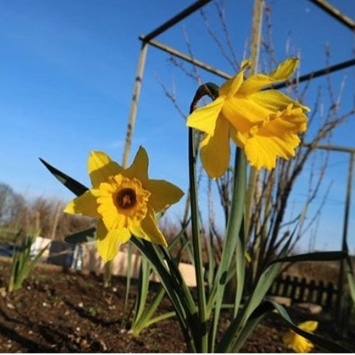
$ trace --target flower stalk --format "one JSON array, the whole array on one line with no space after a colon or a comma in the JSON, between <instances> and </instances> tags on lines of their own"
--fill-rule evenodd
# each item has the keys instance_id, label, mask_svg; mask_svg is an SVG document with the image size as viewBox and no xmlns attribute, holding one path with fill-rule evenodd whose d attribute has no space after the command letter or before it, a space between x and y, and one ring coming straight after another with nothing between
<instances>
[{"instance_id":1,"label":"flower stalk","mask_svg":"<svg viewBox=\"0 0 355 355\"><path fill-rule=\"evenodd\" d=\"M200 343L198 347L201 352L208 352L208 341L207 322L209 315L207 311L206 296L203 273L203 264L202 255L201 240L198 216L199 216L198 202L197 199L198 193L196 177L196 170L198 151L196 144L195 133L191 127L188 130L189 178L190 196L192 240L197 291L197 297L199 317L199 324L201 328L198 333L201 335ZM201 98L206 95L215 100L218 96L218 87L212 83L207 83L200 86L195 95L190 107L190 114L195 110L198 103Z\"/></svg>"}]
</instances>

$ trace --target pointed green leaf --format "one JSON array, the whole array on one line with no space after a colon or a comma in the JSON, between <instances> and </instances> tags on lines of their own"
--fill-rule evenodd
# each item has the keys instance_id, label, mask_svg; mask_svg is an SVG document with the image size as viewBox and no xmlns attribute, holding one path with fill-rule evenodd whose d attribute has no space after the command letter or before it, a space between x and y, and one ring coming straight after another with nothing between
<instances>
[{"instance_id":1,"label":"pointed green leaf","mask_svg":"<svg viewBox=\"0 0 355 355\"><path fill-rule=\"evenodd\" d=\"M96 240L95 236L96 230L96 228L94 227L74 234L68 235L70 236L65 237L65 242L73 244L89 242Z\"/></svg>"},{"instance_id":2,"label":"pointed green leaf","mask_svg":"<svg viewBox=\"0 0 355 355\"><path fill-rule=\"evenodd\" d=\"M318 252L302 254L290 256L282 257L272 261L269 265L274 264L272 263L289 262L313 261L329 261L340 260L346 258L348 254L346 252L340 251L330 251L328 252Z\"/></svg>"},{"instance_id":3,"label":"pointed green leaf","mask_svg":"<svg viewBox=\"0 0 355 355\"><path fill-rule=\"evenodd\" d=\"M292 321L284 307L274 302L270 301L265 301L259 305L251 315L241 331L230 346L226 348L221 347L218 351L224 350L224 352L238 352L252 332L256 327L262 320L266 315L274 310L278 310L277 311L276 315L282 318L287 324L291 329L300 335L308 339L314 344L329 352L334 353L346 353L352 351L347 348L330 340L325 339L317 335L309 333L301 329Z\"/></svg>"},{"instance_id":4,"label":"pointed green leaf","mask_svg":"<svg viewBox=\"0 0 355 355\"><path fill-rule=\"evenodd\" d=\"M291 329L300 335L308 339L314 344L329 352L334 353L343 353L352 352L351 350L339 344L321 337L317 335L307 332L301 329L295 324L293 323L286 310L283 306L274 302L270 301L266 301L263 307L268 308L271 312L274 308L279 312L275 313L282 318L287 324Z\"/></svg>"},{"instance_id":5,"label":"pointed green leaf","mask_svg":"<svg viewBox=\"0 0 355 355\"><path fill-rule=\"evenodd\" d=\"M88 188L61 171L52 166L41 158L39 158L40 160L53 175L65 186L77 196L81 196L84 192L88 190Z\"/></svg>"}]
</instances>

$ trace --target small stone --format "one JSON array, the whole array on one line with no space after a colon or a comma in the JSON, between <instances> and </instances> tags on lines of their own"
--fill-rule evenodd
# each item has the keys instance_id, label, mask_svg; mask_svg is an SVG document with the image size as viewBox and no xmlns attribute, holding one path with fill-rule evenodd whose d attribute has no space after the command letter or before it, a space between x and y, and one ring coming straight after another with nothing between
<instances>
[{"instance_id":1,"label":"small stone","mask_svg":"<svg viewBox=\"0 0 355 355\"><path fill-rule=\"evenodd\" d=\"M298 308L311 314L318 314L322 312L322 307L321 305L309 303L305 302L306 303L297 303L295 306Z\"/></svg>"},{"instance_id":2,"label":"small stone","mask_svg":"<svg viewBox=\"0 0 355 355\"><path fill-rule=\"evenodd\" d=\"M289 307L291 306L291 299L287 297L275 296L268 296L268 299L277 303L284 306Z\"/></svg>"}]
</instances>

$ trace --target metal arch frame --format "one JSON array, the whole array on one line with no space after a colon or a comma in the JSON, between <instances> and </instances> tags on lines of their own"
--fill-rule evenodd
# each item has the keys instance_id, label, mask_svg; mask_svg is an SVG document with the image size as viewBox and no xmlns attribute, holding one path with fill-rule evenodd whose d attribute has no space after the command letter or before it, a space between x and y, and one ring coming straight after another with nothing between
<instances>
[{"instance_id":1,"label":"metal arch frame","mask_svg":"<svg viewBox=\"0 0 355 355\"><path fill-rule=\"evenodd\" d=\"M148 48L150 45L197 66L205 70L225 79L229 79L231 75L175 49L155 40L156 37L187 17L212 1L213 0L196 0L193 4L183 10L146 35L140 36L139 39L142 43L139 57L134 86L130 111L128 120L125 143L122 162L123 167L127 166L132 140L143 77ZM334 151L338 151L349 154L348 176L347 183L342 238L342 251L347 251L347 240L353 180L353 175L355 160L355 150L347 147L340 147L328 145L319 145L315 148ZM351 59L304 75L293 81L276 85L273 87L279 89L293 83L299 83L347 68L355 65L355 59ZM325 0L308 0L312 3L355 33L355 21L344 14ZM343 290L344 270L344 262L340 260L340 267L338 285L339 292ZM254 0L254 4L259 6L259 12L262 7L264 0ZM340 311L340 296L337 303ZM257 20L257 15L253 20Z\"/></svg>"},{"instance_id":2,"label":"metal arch frame","mask_svg":"<svg viewBox=\"0 0 355 355\"><path fill-rule=\"evenodd\" d=\"M155 38L176 24L212 1L213 0L197 0L191 5L180 12L146 35L139 36L139 39L142 43L138 63L131 104L126 133L126 137L122 162L123 167L127 165L129 156L137 113L139 99L142 83L146 58L149 45L157 48L181 59L195 65L224 79L230 79L231 75L203 62L164 44L155 40ZM314 4L354 32L355 34L355 20L345 15L339 10L333 6L326 0L308 0ZM291 82L292 83L299 83L347 68L351 66L355 65L355 59L352 59L306 74ZM290 84L291 83L282 83L274 86L278 89Z\"/></svg>"}]
</instances>

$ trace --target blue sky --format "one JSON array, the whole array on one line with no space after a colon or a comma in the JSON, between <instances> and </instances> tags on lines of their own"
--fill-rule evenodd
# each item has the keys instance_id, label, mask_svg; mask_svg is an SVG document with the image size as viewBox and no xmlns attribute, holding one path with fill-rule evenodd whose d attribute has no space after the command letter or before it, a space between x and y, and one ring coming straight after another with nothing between
<instances>
[{"instance_id":1,"label":"blue sky","mask_svg":"<svg viewBox=\"0 0 355 355\"><path fill-rule=\"evenodd\" d=\"M0 159L1 167L0 182L7 183L16 191L31 197L42 196L54 197L67 201L73 196L45 170L37 158L41 157L83 183L89 185L86 167L89 150L103 150L116 160L121 161L140 46L139 35L148 33L194 2L193 1L153 0L149 1L113 0L0 0ZM132 159L140 144L146 148L150 156L150 177L169 180L184 189L188 187L186 142L187 132L183 119L165 96L160 83L175 91L178 104L186 115L197 84L170 62L168 55L154 48L149 48L131 153ZM300 75L323 68L326 62L324 53L325 45L329 45L331 50L330 63L334 64L354 58L354 36L349 29L306 0L269 0L266 5L270 8L275 55L279 62L289 55L297 55L301 57ZM329 199L321 220L316 241L316 248L339 248L342 224L348 156L333 154L325 183L332 183ZM235 73L207 32L201 14L197 12L156 39L187 54L186 35L189 39L194 56L230 74ZM235 53L239 61L248 56L253 1L225 0L226 19ZM341 110L347 113L354 104L354 67L331 76L335 91L340 89L341 82L346 76L346 86L343 94ZM332 143L344 146L354 146L355 123L353 116L333 136ZM224 39L214 4L210 3L204 9L215 34ZM332 4L355 19L355 2L347 0L333 0ZM316 89L325 83L325 78L313 81L306 99L309 106L314 105ZM219 84L224 80L200 70L201 79ZM179 216L182 206L172 209L172 218ZM350 246L355 250L355 238L350 229ZM261 56L260 67L265 66L265 57ZM295 200L303 200L301 191Z\"/></svg>"}]
</instances>

